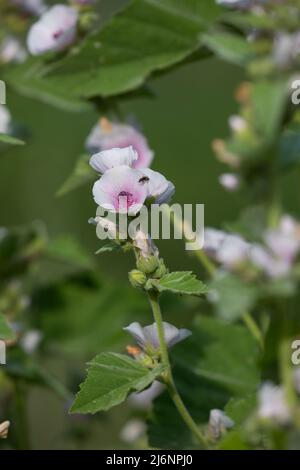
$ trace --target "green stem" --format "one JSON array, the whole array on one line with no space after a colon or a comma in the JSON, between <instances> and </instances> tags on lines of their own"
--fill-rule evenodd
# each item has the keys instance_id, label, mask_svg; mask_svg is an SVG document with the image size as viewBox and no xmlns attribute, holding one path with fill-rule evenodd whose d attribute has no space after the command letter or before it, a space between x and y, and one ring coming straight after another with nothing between
<instances>
[{"instance_id":1,"label":"green stem","mask_svg":"<svg viewBox=\"0 0 300 470\"><path fill-rule=\"evenodd\" d=\"M165 341L162 316L158 298L158 293L153 291L148 293L148 297L152 308L154 318L157 326L162 362L166 369L165 377L164 378L170 395L177 409L183 420L204 448L208 447L206 439L191 416L183 402L177 390L173 377L167 346Z\"/></svg>"},{"instance_id":2,"label":"green stem","mask_svg":"<svg viewBox=\"0 0 300 470\"><path fill-rule=\"evenodd\" d=\"M248 329L252 334L259 344L260 347L263 352L264 348L264 341L262 333L260 329L249 312L245 312L242 317L243 320Z\"/></svg>"},{"instance_id":3,"label":"green stem","mask_svg":"<svg viewBox=\"0 0 300 470\"><path fill-rule=\"evenodd\" d=\"M27 413L25 396L25 392L21 382L17 379L15 382L15 404L17 423L16 427L17 435L17 444L19 450L30 450L29 438L27 417Z\"/></svg>"}]
</instances>

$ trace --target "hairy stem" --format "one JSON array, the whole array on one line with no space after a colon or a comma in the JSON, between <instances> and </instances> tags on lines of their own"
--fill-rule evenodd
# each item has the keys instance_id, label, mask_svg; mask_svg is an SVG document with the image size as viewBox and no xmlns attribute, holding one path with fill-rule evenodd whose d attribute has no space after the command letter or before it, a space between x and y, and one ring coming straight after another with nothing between
<instances>
[{"instance_id":1,"label":"hairy stem","mask_svg":"<svg viewBox=\"0 0 300 470\"><path fill-rule=\"evenodd\" d=\"M208 448L208 445L205 437L196 424L183 402L177 390L173 377L167 346L165 341L162 316L158 298L158 292L149 292L148 296L152 309L154 318L157 326L162 362L166 366L165 382L170 395L177 409L183 420L204 448Z\"/></svg>"}]
</instances>

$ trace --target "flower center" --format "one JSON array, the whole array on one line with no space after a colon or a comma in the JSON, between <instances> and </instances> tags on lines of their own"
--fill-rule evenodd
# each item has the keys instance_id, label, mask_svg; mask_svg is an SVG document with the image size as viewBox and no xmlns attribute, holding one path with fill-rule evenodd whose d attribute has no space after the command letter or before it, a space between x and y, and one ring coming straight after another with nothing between
<instances>
[{"instance_id":1,"label":"flower center","mask_svg":"<svg viewBox=\"0 0 300 470\"><path fill-rule=\"evenodd\" d=\"M127 191L121 191L118 196L118 200L119 208L122 209L126 209L132 205L134 201L134 197L133 197L132 193L131 193Z\"/></svg>"},{"instance_id":2,"label":"flower center","mask_svg":"<svg viewBox=\"0 0 300 470\"><path fill-rule=\"evenodd\" d=\"M59 39L63 33L63 30L59 30L53 33L53 38L55 39Z\"/></svg>"}]
</instances>

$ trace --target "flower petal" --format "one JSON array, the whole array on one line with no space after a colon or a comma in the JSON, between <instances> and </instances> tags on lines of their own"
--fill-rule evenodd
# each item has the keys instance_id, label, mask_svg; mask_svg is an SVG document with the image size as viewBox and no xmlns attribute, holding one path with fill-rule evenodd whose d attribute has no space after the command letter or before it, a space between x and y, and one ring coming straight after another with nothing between
<instances>
[{"instance_id":1,"label":"flower petal","mask_svg":"<svg viewBox=\"0 0 300 470\"><path fill-rule=\"evenodd\" d=\"M132 336L142 348L144 347L146 343L146 339L144 331L144 329L138 322L134 322L132 323L126 327L122 328L126 331Z\"/></svg>"},{"instance_id":2,"label":"flower petal","mask_svg":"<svg viewBox=\"0 0 300 470\"><path fill-rule=\"evenodd\" d=\"M93 169L102 174L108 170L112 168L124 165L131 167L138 158L137 152L131 146L124 148L113 148L109 150L105 150L98 153L92 156L89 163Z\"/></svg>"}]
</instances>

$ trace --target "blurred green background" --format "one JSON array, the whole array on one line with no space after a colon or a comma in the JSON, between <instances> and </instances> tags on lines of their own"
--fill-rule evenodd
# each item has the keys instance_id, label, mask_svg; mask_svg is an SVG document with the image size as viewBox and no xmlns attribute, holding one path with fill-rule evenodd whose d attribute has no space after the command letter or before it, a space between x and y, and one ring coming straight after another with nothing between
<instances>
[{"instance_id":1,"label":"blurred green background","mask_svg":"<svg viewBox=\"0 0 300 470\"><path fill-rule=\"evenodd\" d=\"M237 105L234 100L234 90L244 78L240 69L208 58L199 64L189 64L158 78L151 79L149 84L156 97L134 99L121 105L123 115L134 115L141 125L155 153L154 168L167 176L177 186L174 201L181 203L205 203L205 225L219 226L235 218L245 203L243 196L226 193L217 180L222 168L216 161L210 145L214 138L228 135L228 117L237 111ZM18 96L8 91L8 106L16 120L27 127L32 133L26 146L9 150L0 163L1 226L13 226L43 219L51 236L64 233L73 235L92 255L99 245L94 228L86 222L95 212L95 205L91 196L91 184L60 198L54 195L71 171L77 158L83 150L86 136L98 118L96 112L76 113L66 113L39 102ZM49 392L34 388L30 396L30 425L32 434L33 448L72 448L73 444L61 432L66 419L66 411L61 402ZM127 446L119 440L120 429L126 421L128 410L124 405L106 415L91 421L91 437L81 445L85 448L123 448ZM201 274L199 266L192 258L186 256L183 241L170 241L158 243L167 265L172 269L192 269ZM117 277L126 283L128 269L132 267L131 257L112 254L106 254L96 259L101 274L113 283ZM291 185L290 177L285 181L287 206L292 211L300 208L300 198L296 183ZM63 377L65 372L65 362L49 361L49 367L55 375ZM104 19L122 2L103 1Z\"/></svg>"}]
</instances>

